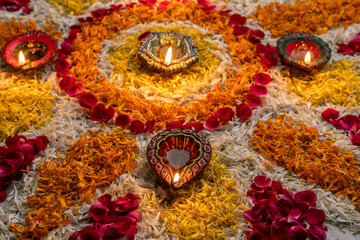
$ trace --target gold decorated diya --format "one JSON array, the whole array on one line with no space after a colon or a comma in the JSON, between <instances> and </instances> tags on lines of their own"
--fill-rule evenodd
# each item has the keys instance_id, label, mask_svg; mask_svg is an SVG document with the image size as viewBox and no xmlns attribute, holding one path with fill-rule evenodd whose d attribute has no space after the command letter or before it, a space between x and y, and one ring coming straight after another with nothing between
<instances>
[{"instance_id":1,"label":"gold decorated diya","mask_svg":"<svg viewBox=\"0 0 360 240\"><path fill-rule=\"evenodd\" d=\"M204 171L211 159L212 149L210 144L206 138L198 132L188 129L173 129L162 131L152 138L147 148L147 158L150 165L157 175L171 187L178 188L195 178Z\"/></svg>"},{"instance_id":2,"label":"gold decorated diya","mask_svg":"<svg viewBox=\"0 0 360 240\"><path fill-rule=\"evenodd\" d=\"M3 55L7 63L17 68L25 69L36 68L41 67L48 64L52 60L54 59L57 53L57 42L50 36L43 32L37 31L31 31L24 34L18 36L6 43L6 44L3 50Z\"/></svg>"},{"instance_id":3,"label":"gold decorated diya","mask_svg":"<svg viewBox=\"0 0 360 240\"><path fill-rule=\"evenodd\" d=\"M197 62L199 58L197 47L193 44L192 39L188 36L172 32L154 32L149 34L141 40L141 46L138 52L138 57L145 63L150 67L161 71L170 72L175 72L188 67Z\"/></svg>"},{"instance_id":4,"label":"gold decorated diya","mask_svg":"<svg viewBox=\"0 0 360 240\"><path fill-rule=\"evenodd\" d=\"M318 37L306 33L299 32L286 35L277 41L277 47L278 51L282 58L284 62L290 65L300 68L304 70L309 70L320 67L327 63L330 59L331 55L331 50L328 44Z\"/></svg>"}]
</instances>

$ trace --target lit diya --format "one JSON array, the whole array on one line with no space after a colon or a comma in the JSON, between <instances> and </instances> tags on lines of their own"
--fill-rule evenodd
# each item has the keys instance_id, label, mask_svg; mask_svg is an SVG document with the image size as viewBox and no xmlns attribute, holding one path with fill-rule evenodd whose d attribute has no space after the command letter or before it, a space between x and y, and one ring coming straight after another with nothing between
<instances>
[{"instance_id":1,"label":"lit diya","mask_svg":"<svg viewBox=\"0 0 360 240\"><path fill-rule=\"evenodd\" d=\"M6 44L3 50L3 55L7 63L17 68L21 68L25 70L32 68L37 68L45 65L55 58L56 54L57 46L57 42L50 36L43 32L36 31L32 31L18 36L6 43Z\"/></svg>"},{"instance_id":2,"label":"lit diya","mask_svg":"<svg viewBox=\"0 0 360 240\"><path fill-rule=\"evenodd\" d=\"M277 48L279 53L284 61L289 64L300 68L305 70L309 70L314 68L319 67L327 63L331 56L331 50L328 44L321 39L315 36L304 33L291 33L293 34L286 35L277 41Z\"/></svg>"},{"instance_id":3,"label":"lit diya","mask_svg":"<svg viewBox=\"0 0 360 240\"><path fill-rule=\"evenodd\" d=\"M188 67L197 62L199 59L197 47L193 44L192 39L188 36L172 32L154 32L152 33L144 34L148 35L141 39L141 46L138 52L138 57L149 66L158 70L169 72L174 72Z\"/></svg>"},{"instance_id":4,"label":"lit diya","mask_svg":"<svg viewBox=\"0 0 360 240\"><path fill-rule=\"evenodd\" d=\"M206 138L198 132L188 129L173 129L171 130L165 130L158 133L150 142L147 148L147 158L150 165L159 177L165 181L170 187L178 188L199 175L206 167L211 159L212 149L210 144Z\"/></svg>"}]
</instances>

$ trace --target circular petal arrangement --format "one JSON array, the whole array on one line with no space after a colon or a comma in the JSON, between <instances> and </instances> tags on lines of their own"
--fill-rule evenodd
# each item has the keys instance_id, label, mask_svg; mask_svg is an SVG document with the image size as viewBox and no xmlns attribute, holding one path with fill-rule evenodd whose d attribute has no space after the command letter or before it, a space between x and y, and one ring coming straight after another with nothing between
<instances>
[{"instance_id":1,"label":"circular petal arrangement","mask_svg":"<svg viewBox=\"0 0 360 240\"><path fill-rule=\"evenodd\" d=\"M168 1L147 0L114 2L98 0L67 1L59 0L7 0L0 3L0 98L0 238L13 239L202 239L340 239L357 238L360 224L359 166L360 124L358 105L360 101L359 52L360 19L356 13L359 2L347 0L297 0L291 3L269 1L216 1L216 5L208 0ZM286 55L301 64L285 64L281 60Z\"/></svg>"}]
</instances>

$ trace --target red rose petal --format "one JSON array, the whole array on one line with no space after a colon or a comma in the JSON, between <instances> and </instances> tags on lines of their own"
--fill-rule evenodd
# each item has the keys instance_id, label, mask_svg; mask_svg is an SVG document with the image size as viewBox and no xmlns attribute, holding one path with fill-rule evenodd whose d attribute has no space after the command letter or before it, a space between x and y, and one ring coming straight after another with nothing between
<instances>
[{"instance_id":1,"label":"red rose petal","mask_svg":"<svg viewBox=\"0 0 360 240\"><path fill-rule=\"evenodd\" d=\"M170 3L170 1L162 1L157 7L157 9L162 10L166 10L168 6Z\"/></svg>"},{"instance_id":2,"label":"red rose petal","mask_svg":"<svg viewBox=\"0 0 360 240\"><path fill-rule=\"evenodd\" d=\"M126 7L131 8L132 8L138 3L133 2L131 3L126 3Z\"/></svg>"},{"instance_id":3,"label":"red rose petal","mask_svg":"<svg viewBox=\"0 0 360 240\"><path fill-rule=\"evenodd\" d=\"M202 8L203 11L208 14L209 13L215 10L217 6L216 5L212 5L212 6Z\"/></svg>"},{"instance_id":4,"label":"red rose petal","mask_svg":"<svg viewBox=\"0 0 360 240\"><path fill-rule=\"evenodd\" d=\"M311 207L308 212L307 215L306 220L307 220L309 224L321 225L324 222L325 218L325 212L322 210L315 208Z\"/></svg>"},{"instance_id":5,"label":"red rose petal","mask_svg":"<svg viewBox=\"0 0 360 240\"><path fill-rule=\"evenodd\" d=\"M226 108L219 108L214 112L215 116L221 120L228 121L230 121L234 115L234 111L229 107L224 107Z\"/></svg>"},{"instance_id":6,"label":"red rose petal","mask_svg":"<svg viewBox=\"0 0 360 240\"><path fill-rule=\"evenodd\" d=\"M269 74L263 73L256 73L254 76L254 80L257 84L262 85L266 85L270 83L271 81L271 76Z\"/></svg>"},{"instance_id":7,"label":"red rose petal","mask_svg":"<svg viewBox=\"0 0 360 240\"><path fill-rule=\"evenodd\" d=\"M22 11L27 14L29 14L34 10L27 7L22 7Z\"/></svg>"},{"instance_id":8,"label":"red rose petal","mask_svg":"<svg viewBox=\"0 0 360 240\"><path fill-rule=\"evenodd\" d=\"M110 106L110 107L105 110L105 113L104 118L105 122L108 122L113 119L115 113L115 109L114 108Z\"/></svg>"},{"instance_id":9,"label":"red rose petal","mask_svg":"<svg viewBox=\"0 0 360 240\"><path fill-rule=\"evenodd\" d=\"M328 108L321 113L321 114L324 120L330 122L330 119L337 119L339 116L339 111L335 110L331 108Z\"/></svg>"},{"instance_id":10,"label":"red rose petal","mask_svg":"<svg viewBox=\"0 0 360 240\"><path fill-rule=\"evenodd\" d=\"M107 14L107 10L103 8L99 9L96 10L92 11L91 10L91 15L96 19L102 19Z\"/></svg>"},{"instance_id":11,"label":"red rose petal","mask_svg":"<svg viewBox=\"0 0 360 240\"><path fill-rule=\"evenodd\" d=\"M148 120L145 124L145 128L144 133L150 133L152 131L155 124L155 120Z\"/></svg>"},{"instance_id":12,"label":"red rose petal","mask_svg":"<svg viewBox=\"0 0 360 240\"><path fill-rule=\"evenodd\" d=\"M69 63L66 59L60 58L59 57L56 61L55 68L58 72L62 72L68 70L71 66L70 61Z\"/></svg>"},{"instance_id":13,"label":"red rose petal","mask_svg":"<svg viewBox=\"0 0 360 240\"><path fill-rule=\"evenodd\" d=\"M218 119L214 116L210 116L206 121L204 125L207 128L213 130L218 128L219 127L219 123Z\"/></svg>"},{"instance_id":14,"label":"red rose petal","mask_svg":"<svg viewBox=\"0 0 360 240\"><path fill-rule=\"evenodd\" d=\"M93 22L94 20L94 18L92 17L87 17L85 18L78 18L78 21L82 24L89 24Z\"/></svg>"},{"instance_id":15,"label":"red rose petal","mask_svg":"<svg viewBox=\"0 0 360 240\"><path fill-rule=\"evenodd\" d=\"M102 103L100 103L96 105L92 110L90 116L91 114L91 119L94 121L101 121L103 120L106 113L106 108L104 104Z\"/></svg>"},{"instance_id":16,"label":"red rose petal","mask_svg":"<svg viewBox=\"0 0 360 240\"><path fill-rule=\"evenodd\" d=\"M358 33L351 41L350 39L350 43L360 43L360 33Z\"/></svg>"},{"instance_id":17,"label":"red rose petal","mask_svg":"<svg viewBox=\"0 0 360 240\"><path fill-rule=\"evenodd\" d=\"M212 2L211 1L203 0L197 0L198 4L201 5L205 7L209 6Z\"/></svg>"},{"instance_id":18,"label":"red rose petal","mask_svg":"<svg viewBox=\"0 0 360 240\"><path fill-rule=\"evenodd\" d=\"M353 115L347 115L338 120L339 125L340 123L341 128L345 130L352 131L356 132L358 130L357 126L360 124L360 120L357 116Z\"/></svg>"},{"instance_id":19,"label":"red rose petal","mask_svg":"<svg viewBox=\"0 0 360 240\"><path fill-rule=\"evenodd\" d=\"M251 86L250 87L249 91L255 95L258 96L266 95L267 93L267 88L265 86L256 84Z\"/></svg>"},{"instance_id":20,"label":"red rose petal","mask_svg":"<svg viewBox=\"0 0 360 240\"><path fill-rule=\"evenodd\" d=\"M308 203L310 207L312 207L316 205L317 197L314 191L312 190L303 190L305 191L300 191L296 193L295 192L294 199L296 203Z\"/></svg>"},{"instance_id":21,"label":"red rose petal","mask_svg":"<svg viewBox=\"0 0 360 240\"><path fill-rule=\"evenodd\" d=\"M76 80L74 77L68 76L64 76L60 82L59 81L59 85L61 89L61 90L66 91L70 89L75 86Z\"/></svg>"},{"instance_id":22,"label":"red rose petal","mask_svg":"<svg viewBox=\"0 0 360 240\"><path fill-rule=\"evenodd\" d=\"M141 216L139 212L136 210L134 210L130 212L125 216L128 217L132 218L137 222L141 220Z\"/></svg>"},{"instance_id":23,"label":"red rose petal","mask_svg":"<svg viewBox=\"0 0 360 240\"><path fill-rule=\"evenodd\" d=\"M86 108L90 108L95 107L98 101L97 97L92 94L93 93L84 92L86 93L81 94L79 98L80 107L81 106Z\"/></svg>"},{"instance_id":24,"label":"red rose petal","mask_svg":"<svg viewBox=\"0 0 360 240\"><path fill-rule=\"evenodd\" d=\"M184 127L184 124L185 120L181 119L179 120L175 120L170 122L166 124L166 129L179 129Z\"/></svg>"},{"instance_id":25,"label":"red rose petal","mask_svg":"<svg viewBox=\"0 0 360 240\"><path fill-rule=\"evenodd\" d=\"M265 187L269 185L271 181L271 179L266 177L267 176L259 175L255 177L254 180L255 185L259 187Z\"/></svg>"},{"instance_id":26,"label":"red rose petal","mask_svg":"<svg viewBox=\"0 0 360 240\"><path fill-rule=\"evenodd\" d=\"M135 121L131 122L130 127L130 131L135 134L139 134L144 132L145 128L145 124L139 120L133 120Z\"/></svg>"},{"instance_id":27,"label":"red rose petal","mask_svg":"<svg viewBox=\"0 0 360 240\"><path fill-rule=\"evenodd\" d=\"M83 85L80 83L76 83L74 87L73 87L66 91L68 92L66 92L70 97L74 97L79 95L83 93Z\"/></svg>"},{"instance_id":28,"label":"red rose petal","mask_svg":"<svg viewBox=\"0 0 360 240\"><path fill-rule=\"evenodd\" d=\"M238 25L242 25L245 24L246 20L246 17L244 17L238 14L234 14L230 16L229 19L229 23L234 26Z\"/></svg>"},{"instance_id":29,"label":"red rose petal","mask_svg":"<svg viewBox=\"0 0 360 240\"><path fill-rule=\"evenodd\" d=\"M251 117L252 115L252 110L246 103L242 103L236 106L236 116L241 119L246 119Z\"/></svg>"},{"instance_id":30,"label":"red rose petal","mask_svg":"<svg viewBox=\"0 0 360 240\"><path fill-rule=\"evenodd\" d=\"M351 141L354 145L359 146L360 146L360 132L356 133L351 139Z\"/></svg>"},{"instance_id":31,"label":"red rose petal","mask_svg":"<svg viewBox=\"0 0 360 240\"><path fill-rule=\"evenodd\" d=\"M354 50L347 44L345 44L341 43L336 45L339 47L337 51L339 53L345 54L349 54L349 55L354 53Z\"/></svg>"},{"instance_id":32,"label":"red rose petal","mask_svg":"<svg viewBox=\"0 0 360 240\"><path fill-rule=\"evenodd\" d=\"M310 235L311 239L320 240L326 240L326 234L325 229L320 226L316 225L311 225L308 231L309 235Z\"/></svg>"},{"instance_id":33,"label":"red rose petal","mask_svg":"<svg viewBox=\"0 0 360 240\"><path fill-rule=\"evenodd\" d=\"M222 15L227 15L233 10L219 10L218 13Z\"/></svg>"},{"instance_id":34,"label":"red rose petal","mask_svg":"<svg viewBox=\"0 0 360 240\"><path fill-rule=\"evenodd\" d=\"M94 220L97 221L102 221L106 220L107 216L107 211L108 213L107 207L102 203L98 202L94 204L89 208L89 213Z\"/></svg>"},{"instance_id":35,"label":"red rose petal","mask_svg":"<svg viewBox=\"0 0 360 240\"><path fill-rule=\"evenodd\" d=\"M263 33L261 30L255 29L251 29L250 32L251 35L257 37L257 38L261 38L261 39L265 37L264 31Z\"/></svg>"},{"instance_id":36,"label":"red rose petal","mask_svg":"<svg viewBox=\"0 0 360 240\"><path fill-rule=\"evenodd\" d=\"M254 95L250 94L249 94L246 99L247 103L251 106L255 108L256 108L260 107L262 102L260 98Z\"/></svg>"},{"instance_id":37,"label":"red rose petal","mask_svg":"<svg viewBox=\"0 0 360 240\"><path fill-rule=\"evenodd\" d=\"M3 178L7 177L15 173L16 169L15 170L15 165L10 162L6 161L1 161L0 164L0 179ZM6 184L2 184L2 181L1 183L0 181L1 185L5 185Z\"/></svg>"},{"instance_id":38,"label":"red rose petal","mask_svg":"<svg viewBox=\"0 0 360 240\"><path fill-rule=\"evenodd\" d=\"M192 129L199 132L200 131L203 129L204 129L204 124L199 122L196 122L192 124Z\"/></svg>"},{"instance_id":39,"label":"red rose petal","mask_svg":"<svg viewBox=\"0 0 360 240\"><path fill-rule=\"evenodd\" d=\"M4 190L0 190L0 202L2 202L6 199L7 195L7 194Z\"/></svg>"},{"instance_id":40,"label":"red rose petal","mask_svg":"<svg viewBox=\"0 0 360 240\"><path fill-rule=\"evenodd\" d=\"M237 26L239 25L233 27L233 32L235 36L243 35L247 33L249 30L249 28L245 26Z\"/></svg>"},{"instance_id":41,"label":"red rose petal","mask_svg":"<svg viewBox=\"0 0 360 240\"><path fill-rule=\"evenodd\" d=\"M120 114L116 117L115 122L117 127L118 126L124 127L129 125L131 121L130 116L125 114Z\"/></svg>"}]
</instances>

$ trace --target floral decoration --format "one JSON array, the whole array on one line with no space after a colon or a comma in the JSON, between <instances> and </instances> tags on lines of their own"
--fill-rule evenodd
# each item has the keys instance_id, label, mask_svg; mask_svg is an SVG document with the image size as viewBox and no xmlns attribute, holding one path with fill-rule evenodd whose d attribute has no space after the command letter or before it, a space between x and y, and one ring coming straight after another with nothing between
<instances>
[{"instance_id":1,"label":"floral decoration","mask_svg":"<svg viewBox=\"0 0 360 240\"><path fill-rule=\"evenodd\" d=\"M303 123L298 127L294 125L292 117L284 115L280 115L275 121L269 120L265 123L260 120L257 124L257 129L254 130L252 135L254 138L249 141L256 151L260 152L267 158L271 159L277 164L284 167L288 170L293 172L300 178L304 179L310 183L318 183L325 191L330 191L337 196L341 195L348 198L358 210L360 205L360 193L358 190L360 186L360 170L356 159L350 151L343 152L334 144L335 140L322 140L320 137L316 128L310 127ZM325 136L331 136L329 133Z\"/></svg>"},{"instance_id":2,"label":"floral decoration","mask_svg":"<svg viewBox=\"0 0 360 240\"><path fill-rule=\"evenodd\" d=\"M266 30L269 30L274 38L280 38L281 36L290 34L294 32L303 32L320 35L326 33L330 28L344 26L345 28L351 24L360 22L360 17L355 10L360 8L360 2L351 0L335 0L331 1L317 0L308 1L304 0L296 0L295 3L287 3L283 4L276 2L272 2L265 6L258 5L255 15L255 18L259 21L261 26Z\"/></svg>"},{"instance_id":3,"label":"floral decoration","mask_svg":"<svg viewBox=\"0 0 360 240\"><path fill-rule=\"evenodd\" d=\"M21 8L23 12L27 14L29 14L34 10L28 7L31 2L31 0L0 0L0 9L5 9L5 10L10 12L17 11Z\"/></svg>"},{"instance_id":4,"label":"floral decoration","mask_svg":"<svg viewBox=\"0 0 360 240\"><path fill-rule=\"evenodd\" d=\"M5 141L6 147L0 147L0 202L5 201L7 194L3 188L11 183L15 177L19 172L26 172L26 166L30 165L35 158L41 151L45 150L49 142L48 138L46 136L42 135L32 139L28 139L24 136L20 135L8 136Z\"/></svg>"},{"instance_id":5,"label":"floral decoration","mask_svg":"<svg viewBox=\"0 0 360 240\"><path fill-rule=\"evenodd\" d=\"M80 139L76 141L71 145L63 158L58 154L59 160L54 160L45 162L39 164L38 179L38 183L35 195L28 197L28 204L34 208L28 212L25 226L17 225L11 221L10 225L13 231L24 238L37 239L45 237L49 231L62 225L68 224L70 221L64 211L72 207L75 212L78 205L82 203L89 203L91 199L95 199L95 190L98 188L103 189L115 180L118 176L131 171L136 167L134 150L135 146L135 140L129 138L119 130L114 128L114 132L106 134L99 133L95 134L90 129L90 136L82 135ZM120 204L118 208L124 208Z\"/></svg>"},{"instance_id":6,"label":"floral decoration","mask_svg":"<svg viewBox=\"0 0 360 240\"><path fill-rule=\"evenodd\" d=\"M99 9L92 12L92 17L79 18L80 25L75 25L70 28L69 34L62 45L56 65L56 69L60 80L59 84L68 95L80 99L83 93L87 93L87 98L97 99L99 104L104 104L105 108L114 108L114 117L128 115L127 119L133 119L128 123L115 121L119 126L128 127L134 133L141 133L150 132L148 125L155 130L163 129L169 121L187 119L185 125L190 126L196 123L205 124L210 129L214 129L227 122L216 117L215 112L219 108L235 108L240 102L255 108L261 106L261 98L249 93L249 83L252 83L255 74L262 71L262 61L253 45L259 44L264 35L260 30L253 30L241 35L234 34L236 27L241 27L245 22L245 18L237 14L229 15L229 11L215 11L216 6L204 0L197 4L191 1L182 3L175 1L168 4L160 4L160 8L155 7L158 3L154 1L142 1L143 4L111 5L109 9ZM175 20L186 20L211 30L218 34L222 34L226 43L234 65L243 67L236 72L228 70L226 83L217 86L207 94L205 98L190 102L186 105L151 100L138 97L126 89L119 89L105 78L99 78L96 64L98 60L97 54L101 52L101 42L116 37L120 30L126 29L140 23L155 21L164 22ZM265 87L255 87L254 94L264 95ZM92 112L96 106L82 104ZM92 119L103 120L106 118L99 115ZM262 57L266 59L271 58L272 54ZM107 112L95 110L98 114ZM106 121L111 122L109 115ZM145 36L139 36L140 39Z\"/></svg>"},{"instance_id":7,"label":"floral decoration","mask_svg":"<svg viewBox=\"0 0 360 240\"><path fill-rule=\"evenodd\" d=\"M30 127L39 128L51 119L53 102L55 98L55 96L51 94L51 82L44 83L40 82L32 77L19 73L15 75L13 74L2 72L4 73L0 73L1 82L0 87L0 98L2 102L7 104L1 104L0 111L1 120L0 123L0 141L12 134L17 134L18 132L30 129Z\"/></svg>"},{"instance_id":8,"label":"floral decoration","mask_svg":"<svg viewBox=\"0 0 360 240\"><path fill-rule=\"evenodd\" d=\"M89 213L91 217L90 224L81 230L74 233L69 237L69 240L79 240L86 239L90 240L107 239L124 239L133 240L137 230L136 224L141 218L140 213L136 209L139 205L138 201L139 197L131 192L122 197L117 197L117 200L111 201L112 197L110 194L106 194L98 198L98 201L89 208Z\"/></svg>"},{"instance_id":9,"label":"floral decoration","mask_svg":"<svg viewBox=\"0 0 360 240\"><path fill-rule=\"evenodd\" d=\"M325 215L324 211L315 207L316 205L317 196L313 190L305 190L297 192L293 195L288 189L282 187L281 183L274 181L262 175L259 175L254 178L254 182L251 186L251 190L246 193L251 198L254 205L251 209L244 211L243 215L251 224L250 231L245 233L248 239L254 240L275 239L287 239L302 240L309 239L326 240L326 232L327 228L322 226L325 219ZM307 220L307 224L303 221Z\"/></svg>"},{"instance_id":10,"label":"floral decoration","mask_svg":"<svg viewBox=\"0 0 360 240\"><path fill-rule=\"evenodd\" d=\"M356 54L360 54L360 33L358 33L354 38L350 40L348 44L344 44L344 43L337 44L338 48L338 53L347 54L347 55Z\"/></svg>"},{"instance_id":11,"label":"floral decoration","mask_svg":"<svg viewBox=\"0 0 360 240\"><path fill-rule=\"evenodd\" d=\"M324 120L329 122L337 129L344 130L347 134L351 140L351 142L355 145L360 146L360 115L356 116L357 115L347 115L340 118L339 117L340 113L336 110L334 109L328 108L322 112L322 116Z\"/></svg>"},{"instance_id":12,"label":"floral decoration","mask_svg":"<svg viewBox=\"0 0 360 240\"><path fill-rule=\"evenodd\" d=\"M358 87L360 82L359 72L355 70L355 62L348 62L346 59L335 63L328 64L323 68L317 70L313 70L310 74L303 74L301 71L297 74L291 67L285 67L281 73L287 80L288 91L289 93L293 92L300 96L303 101L310 102L314 106L318 106L330 102L337 105L352 106L357 106L360 101L360 91Z\"/></svg>"},{"instance_id":13,"label":"floral decoration","mask_svg":"<svg viewBox=\"0 0 360 240\"><path fill-rule=\"evenodd\" d=\"M84 12L84 8L85 9L92 5L94 3L99 1L97 0L47 0L48 2L58 8L61 13L68 13L71 15L78 15Z\"/></svg>"},{"instance_id":14,"label":"floral decoration","mask_svg":"<svg viewBox=\"0 0 360 240\"><path fill-rule=\"evenodd\" d=\"M236 181L231 173L226 171L226 166L220 163L213 155L212 159L199 180L192 182L176 191L174 196L165 201L165 209L159 213L161 220L165 222L170 232L175 234L179 237L185 239L201 240L212 239L223 239L227 236L226 231L231 234L231 231L235 231L239 228L239 224L238 220L241 214L241 211L247 209L240 203L245 200L245 196L236 188Z\"/></svg>"}]
</instances>

